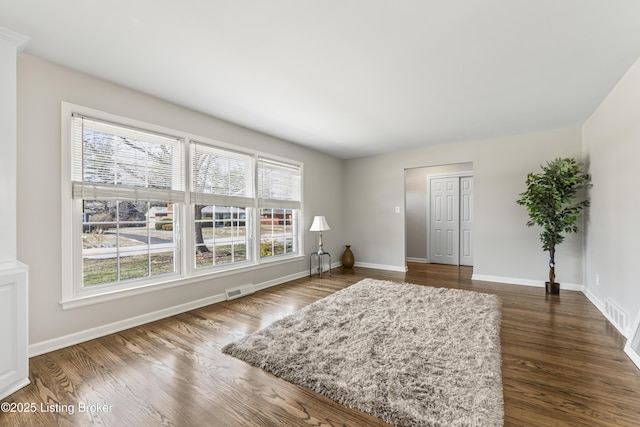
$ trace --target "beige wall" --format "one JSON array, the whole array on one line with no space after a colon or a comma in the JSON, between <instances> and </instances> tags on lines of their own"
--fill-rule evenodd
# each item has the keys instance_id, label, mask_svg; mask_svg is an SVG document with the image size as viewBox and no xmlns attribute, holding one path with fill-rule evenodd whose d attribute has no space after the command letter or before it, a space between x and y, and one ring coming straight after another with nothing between
<instances>
[{"instance_id":1,"label":"beige wall","mask_svg":"<svg viewBox=\"0 0 640 427\"><path fill-rule=\"evenodd\" d=\"M472 162L474 171L474 274L499 278L511 278L543 282L547 274L547 256L542 251L538 236L539 230L525 227L527 212L514 202L525 188L524 181L528 172L537 170L541 164L560 156L581 158L581 136L579 127L530 134L436 146L378 156L348 160L345 165L344 222L345 241L352 245L357 262L372 265L390 266L396 269L405 269L405 242L404 215L395 213L395 206L404 206L404 169L445 164ZM581 285L583 281L582 246L580 235L571 235L559 249L557 261L558 281L569 284Z\"/></svg>"},{"instance_id":2,"label":"beige wall","mask_svg":"<svg viewBox=\"0 0 640 427\"><path fill-rule=\"evenodd\" d=\"M586 235L586 285L588 294L602 304L609 300L622 309L628 316L627 331L640 315L640 274L636 264L640 258L640 223L637 216L640 211L637 165L640 154L640 59L630 69L583 126L583 147L585 159L592 177L593 186L590 191L591 200ZM595 281L599 275L599 286Z\"/></svg>"},{"instance_id":3,"label":"beige wall","mask_svg":"<svg viewBox=\"0 0 640 427\"><path fill-rule=\"evenodd\" d=\"M26 55L18 57L18 160L17 167L18 257L30 266L30 341L32 345L121 321L219 294L226 288L250 283L259 284L308 271L308 258L217 278L209 278L193 284L85 307L64 311L60 308L61 292L61 173L60 168L61 102L65 101L221 141L304 162L305 253L311 252L316 243L316 235L307 231L314 215L326 215L332 231L325 233L325 247L335 255L341 252L342 215L341 204L342 161L324 154L222 121L102 80Z\"/></svg>"}]
</instances>

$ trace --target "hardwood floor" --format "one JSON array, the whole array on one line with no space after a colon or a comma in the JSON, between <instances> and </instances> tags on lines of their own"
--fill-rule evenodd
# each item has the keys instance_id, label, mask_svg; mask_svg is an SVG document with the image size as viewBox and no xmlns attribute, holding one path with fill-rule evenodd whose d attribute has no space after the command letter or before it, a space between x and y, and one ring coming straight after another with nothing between
<instances>
[{"instance_id":1,"label":"hardwood floor","mask_svg":"<svg viewBox=\"0 0 640 427\"><path fill-rule=\"evenodd\" d=\"M625 340L581 293L564 291L558 296L546 296L543 289L470 280L472 268L419 264L411 264L408 274L360 268L349 270L335 269L332 276L298 279L237 300L213 305L30 359L31 384L3 401L18 409L32 409L36 412L0 412L0 426L276 426L314 425L319 426L384 426L389 424L361 412L347 408L311 391L288 383L220 352L223 345L260 328L317 300L367 277L435 286L469 289L499 295L502 301L502 367L506 426L640 426L640 372L622 351Z\"/></svg>"}]
</instances>

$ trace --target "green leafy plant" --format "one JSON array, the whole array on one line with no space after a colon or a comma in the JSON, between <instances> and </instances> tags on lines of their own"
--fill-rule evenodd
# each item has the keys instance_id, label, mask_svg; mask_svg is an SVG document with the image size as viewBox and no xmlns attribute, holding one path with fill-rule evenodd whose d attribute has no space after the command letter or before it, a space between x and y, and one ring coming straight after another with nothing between
<instances>
[{"instance_id":1,"label":"green leafy plant","mask_svg":"<svg viewBox=\"0 0 640 427\"><path fill-rule=\"evenodd\" d=\"M552 287L555 283L555 262L556 246L564 241L564 233L574 233L578 231L577 221L583 208L589 206L589 201L586 197L578 197L583 195L580 190L589 186L590 175L584 172L582 165L572 158L558 158L551 162L547 162L546 166L541 166L543 172L537 173L529 173L526 180L527 190L520 194L517 204L525 206L530 218L526 225L530 227L535 225L542 228L540 239L542 243L543 250L549 252L549 283Z\"/></svg>"}]
</instances>

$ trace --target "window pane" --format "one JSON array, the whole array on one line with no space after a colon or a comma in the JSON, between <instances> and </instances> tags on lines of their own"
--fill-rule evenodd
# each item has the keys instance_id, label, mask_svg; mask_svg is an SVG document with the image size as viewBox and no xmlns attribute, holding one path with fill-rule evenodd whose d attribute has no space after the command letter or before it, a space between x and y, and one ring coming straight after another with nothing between
<instances>
[{"instance_id":1,"label":"window pane","mask_svg":"<svg viewBox=\"0 0 640 427\"><path fill-rule=\"evenodd\" d=\"M215 264L223 264L232 262L232 244L220 244L215 247Z\"/></svg>"},{"instance_id":2,"label":"window pane","mask_svg":"<svg viewBox=\"0 0 640 427\"><path fill-rule=\"evenodd\" d=\"M284 238L278 238L274 239L274 255L278 255L283 254L285 253L285 249Z\"/></svg>"},{"instance_id":3,"label":"window pane","mask_svg":"<svg viewBox=\"0 0 640 427\"><path fill-rule=\"evenodd\" d=\"M149 208L148 206L148 202L144 201L124 201L118 203L118 219L121 224L125 222L139 222L146 223L146 214Z\"/></svg>"},{"instance_id":4,"label":"window pane","mask_svg":"<svg viewBox=\"0 0 640 427\"><path fill-rule=\"evenodd\" d=\"M202 251L202 247L196 247L196 268L204 267L208 267L213 265L213 247L208 247L206 251Z\"/></svg>"},{"instance_id":5,"label":"window pane","mask_svg":"<svg viewBox=\"0 0 640 427\"><path fill-rule=\"evenodd\" d=\"M246 250L250 237L247 226L247 218L248 208L228 206L200 205L195 205L195 260L196 268L247 261L249 258Z\"/></svg>"},{"instance_id":6,"label":"window pane","mask_svg":"<svg viewBox=\"0 0 640 427\"><path fill-rule=\"evenodd\" d=\"M156 275L174 272L175 267L174 266L174 253L170 251L163 251L165 252L151 253L150 257L151 265L151 275Z\"/></svg>"},{"instance_id":7,"label":"window pane","mask_svg":"<svg viewBox=\"0 0 640 427\"><path fill-rule=\"evenodd\" d=\"M176 272L175 255L177 249L174 234L174 215L173 204L162 202L134 201L83 201L83 287L97 284L116 283L129 279L149 277L155 275Z\"/></svg>"},{"instance_id":8,"label":"window pane","mask_svg":"<svg viewBox=\"0 0 640 427\"><path fill-rule=\"evenodd\" d=\"M234 260L237 261L246 261L247 259L246 246L245 244L237 244L236 246L235 244L233 248L234 252Z\"/></svg>"},{"instance_id":9,"label":"window pane","mask_svg":"<svg viewBox=\"0 0 640 427\"><path fill-rule=\"evenodd\" d=\"M258 194L261 199L269 199L293 201L301 201L301 167L263 158L258 161Z\"/></svg>"},{"instance_id":10,"label":"window pane","mask_svg":"<svg viewBox=\"0 0 640 427\"><path fill-rule=\"evenodd\" d=\"M140 255L134 255L122 253L119 258L120 266L120 279L123 280L134 278L145 277L149 275L149 257L147 253Z\"/></svg>"},{"instance_id":11,"label":"window pane","mask_svg":"<svg viewBox=\"0 0 640 427\"><path fill-rule=\"evenodd\" d=\"M209 194L242 197L251 197L253 177L251 166L251 157L246 154L231 151L199 143L193 143L192 171L193 180L192 185L193 191L200 194Z\"/></svg>"},{"instance_id":12,"label":"window pane","mask_svg":"<svg viewBox=\"0 0 640 427\"><path fill-rule=\"evenodd\" d=\"M175 176L176 168L176 158L179 158L177 140L168 138L163 138L167 141L154 141L154 136L140 132L134 132L126 128L94 122L83 119L82 180L87 183L93 183L119 185L130 187L137 187L167 189L177 189L181 186Z\"/></svg>"},{"instance_id":13,"label":"window pane","mask_svg":"<svg viewBox=\"0 0 640 427\"><path fill-rule=\"evenodd\" d=\"M273 256L274 253L273 248L273 240L267 239L261 239L260 252L261 259L262 258Z\"/></svg>"},{"instance_id":14,"label":"window pane","mask_svg":"<svg viewBox=\"0 0 640 427\"><path fill-rule=\"evenodd\" d=\"M297 253L297 229L296 220L298 211L289 209L261 209L260 214L260 230L261 240L260 255L262 258L292 253Z\"/></svg>"},{"instance_id":15,"label":"window pane","mask_svg":"<svg viewBox=\"0 0 640 427\"><path fill-rule=\"evenodd\" d=\"M117 281L117 255L114 253L103 253L102 257L96 256L83 258L83 285L84 287L112 282Z\"/></svg>"}]
</instances>

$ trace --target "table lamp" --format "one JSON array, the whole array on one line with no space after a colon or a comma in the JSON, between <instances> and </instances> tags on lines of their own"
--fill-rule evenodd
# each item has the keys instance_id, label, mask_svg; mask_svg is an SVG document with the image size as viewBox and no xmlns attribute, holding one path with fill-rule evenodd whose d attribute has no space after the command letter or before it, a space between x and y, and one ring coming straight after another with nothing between
<instances>
[{"instance_id":1,"label":"table lamp","mask_svg":"<svg viewBox=\"0 0 640 427\"><path fill-rule=\"evenodd\" d=\"M319 245L318 254L322 254L324 253L323 249L322 234L323 231L331 230L324 216L315 216L313 222L311 226L310 231L319 231Z\"/></svg>"}]
</instances>

